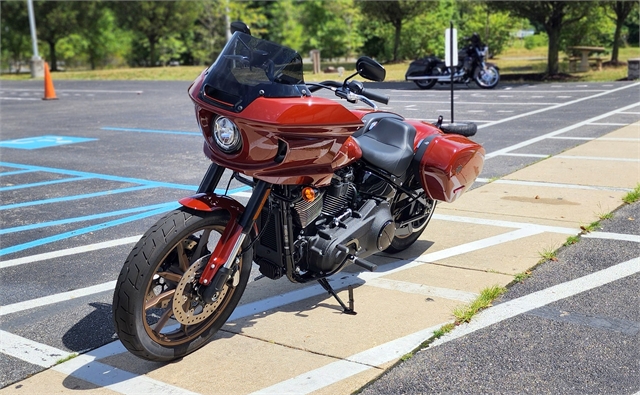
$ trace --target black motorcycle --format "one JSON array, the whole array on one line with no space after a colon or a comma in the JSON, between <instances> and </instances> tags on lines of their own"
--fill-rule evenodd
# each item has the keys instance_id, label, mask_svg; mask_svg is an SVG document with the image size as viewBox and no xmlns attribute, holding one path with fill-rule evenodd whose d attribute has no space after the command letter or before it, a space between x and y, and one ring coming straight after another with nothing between
<instances>
[{"instance_id":1,"label":"black motorcycle","mask_svg":"<svg viewBox=\"0 0 640 395\"><path fill-rule=\"evenodd\" d=\"M499 69L495 64L485 62L485 58L488 54L488 46L481 42L480 38L476 32L471 37L463 39L470 43L458 52L459 64L454 68L453 83L463 83L468 84L472 78L480 88L490 89L494 88L498 83L500 78ZM405 80L412 81L421 89L430 89L438 82L442 84L447 83L451 83L451 73L450 68L446 67L445 62L435 56L429 56L413 61L410 65L405 75Z\"/></svg>"}]
</instances>

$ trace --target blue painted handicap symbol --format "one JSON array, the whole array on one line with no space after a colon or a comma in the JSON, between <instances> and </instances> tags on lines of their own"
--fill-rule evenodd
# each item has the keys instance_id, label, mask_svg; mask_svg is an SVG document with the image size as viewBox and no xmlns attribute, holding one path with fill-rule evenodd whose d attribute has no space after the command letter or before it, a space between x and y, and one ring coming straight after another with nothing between
<instances>
[{"instance_id":1,"label":"blue painted handicap symbol","mask_svg":"<svg viewBox=\"0 0 640 395\"><path fill-rule=\"evenodd\" d=\"M34 137L10 140L0 141L0 147L22 149L30 150L48 147L92 141L98 139L90 138L73 137L65 136L46 135Z\"/></svg>"}]
</instances>

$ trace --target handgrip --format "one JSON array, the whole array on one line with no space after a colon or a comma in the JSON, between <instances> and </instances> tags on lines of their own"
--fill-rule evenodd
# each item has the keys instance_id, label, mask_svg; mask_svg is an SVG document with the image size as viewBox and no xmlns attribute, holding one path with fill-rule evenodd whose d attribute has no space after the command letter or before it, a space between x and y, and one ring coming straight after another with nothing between
<instances>
[{"instance_id":1,"label":"handgrip","mask_svg":"<svg viewBox=\"0 0 640 395\"><path fill-rule=\"evenodd\" d=\"M374 101L376 101L382 103L386 105L389 101L389 97L388 96L380 95L374 92L368 91L366 89L362 89L361 95L366 97Z\"/></svg>"}]
</instances>

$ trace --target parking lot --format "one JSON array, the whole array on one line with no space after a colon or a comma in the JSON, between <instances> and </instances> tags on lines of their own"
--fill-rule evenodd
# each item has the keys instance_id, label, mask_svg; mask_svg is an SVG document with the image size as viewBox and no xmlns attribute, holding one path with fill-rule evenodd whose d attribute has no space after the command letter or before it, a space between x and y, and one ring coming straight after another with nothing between
<instances>
[{"instance_id":1,"label":"parking lot","mask_svg":"<svg viewBox=\"0 0 640 395\"><path fill-rule=\"evenodd\" d=\"M352 393L432 335L433 330L452 320L451 309L476 297L482 288L496 283L505 285L539 261L539 252L560 245L583 226L622 205L621 198L640 181L640 84L631 82L501 85L490 91L464 86L455 88L455 120L477 122L478 134L472 139L484 145L487 155L484 171L468 198L450 205L441 204L419 243L400 255L377 255L380 272L364 274L351 269L331 281L336 290L356 285L356 318L340 314L333 302L318 285L298 285L266 279L250 283L238 309L213 343L181 361L165 365L146 363L126 353L115 338L111 316L111 299L116 277L129 251L142 234L165 212L178 207L177 200L194 192L208 166L185 82L111 82L55 81L59 101L42 101L42 82L0 82L0 272L2 276L0 382L6 392L32 393L44 390L37 383L46 383L57 391L88 390L159 393ZM408 82L367 86L391 97L389 105L379 107L408 117L432 120L451 117L448 87L421 92ZM247 188L232 182L229 193L242 202L247 201ZM631 236L631 255L638 242ZM618 292L633 293L622 285ZM59 363L75 353L81 356Z\"/></svg>"}]
</instances>

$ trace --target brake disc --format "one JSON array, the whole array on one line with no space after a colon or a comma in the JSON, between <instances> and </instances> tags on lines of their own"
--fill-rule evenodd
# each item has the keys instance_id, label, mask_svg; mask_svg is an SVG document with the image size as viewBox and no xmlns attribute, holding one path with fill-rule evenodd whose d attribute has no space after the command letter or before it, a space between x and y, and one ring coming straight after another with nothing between
<instances>
[{"instance_id":1,"label":"brake disc","mask_svg":"<svg viewBox=\"0 0 640 395\"><path fill-rule=\"evenodd\" d=\"M191 325L199 323L209 317L220 305L229 288L226 284L220 292L214 299L212 303L205 304L196 291L196 287L198 284L197 277L197 273L207 264L211 254L208 254L199 259L191 265L182 277L176 288L173 298L172 309L176 320L182 324L187 325Z\"/></svg>"}]
</instances>

